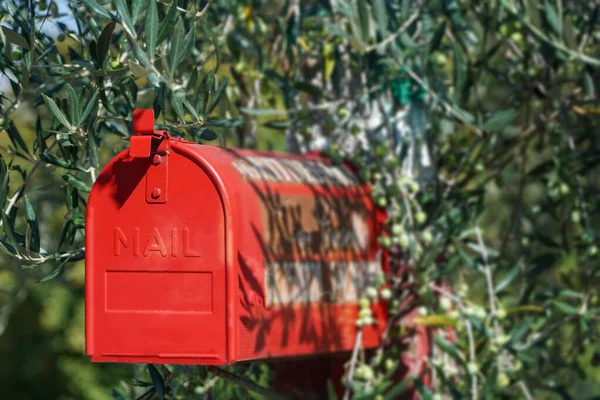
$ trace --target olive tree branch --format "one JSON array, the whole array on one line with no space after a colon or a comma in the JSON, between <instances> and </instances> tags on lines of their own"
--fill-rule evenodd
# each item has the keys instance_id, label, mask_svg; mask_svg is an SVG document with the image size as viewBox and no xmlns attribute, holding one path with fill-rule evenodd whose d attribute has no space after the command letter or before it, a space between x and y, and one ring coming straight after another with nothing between
<instances>
[{"instance_id":1,"label":"olive tree branch","mask_svg":"<svg viewBox=\"0 0 600 400\"><path fill-rule=\"evenodd\" d=\"M247 390L258 394L263 396L268 399L277 400L288 400L288 397L282 395L273 391L258 385L249 379L227 371L219 367L213 366L207 366L206 369L208 372L220 378L231 382Z\"/></svg>"},{"instance_id":2,"label":"olive tree branch","mask_svg":"<svg viewBox=\"0 0 600 400\"><path fill-rule=\"evenodd\" d=\"M542 41L555 48L566 53L572 57L587 64L589 64L597 67L600 66L600 59L594 58L578 51L572 50L567 47L558 41L552 39L547 36L539 29L532 24L524 17L525 13L516 10L508 0L501 0L502 5L525 26L535 36Z\"/></svg>"},{"instance_id":3,"label":"olive tree branch","mask_svg":"<svg viewBox=\"0 0 600 400\"><path fill-rule=\"evenodd\" d=\"M359 328L357 332L356 338L351 358L350 363L349 371L348 372L348 376L346 380L345 391L344 390L343 400L349 400L350 396L351 386L358 357L358 352L360 348L362 341L362 335L363 333L362 328Z\"/></svg>"}]
</instances>

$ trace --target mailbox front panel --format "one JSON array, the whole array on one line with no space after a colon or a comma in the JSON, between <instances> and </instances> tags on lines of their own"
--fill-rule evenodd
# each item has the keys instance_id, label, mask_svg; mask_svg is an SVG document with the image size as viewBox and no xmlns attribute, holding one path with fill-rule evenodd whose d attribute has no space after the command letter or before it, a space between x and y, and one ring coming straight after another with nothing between
<instances>
[{"instance_id":1,"label":"mailbox front panel","mask_svg":"<svg viewBox=\"0 0 600 400\"><path fill-rule=\"evenodd\" d=\"M205 172L186 157L173 153L162 159L162 165L155 165L150 158L128 158L124 153L107 166L98 179L90 198L87 217L86 318L86 349L94 361L225 364L227 360L225 249L225 230L223 206L219 193ZM148 193L153 194L154 186L158 187L165 202L149 202Z\"/></svg>"}]
</instances>

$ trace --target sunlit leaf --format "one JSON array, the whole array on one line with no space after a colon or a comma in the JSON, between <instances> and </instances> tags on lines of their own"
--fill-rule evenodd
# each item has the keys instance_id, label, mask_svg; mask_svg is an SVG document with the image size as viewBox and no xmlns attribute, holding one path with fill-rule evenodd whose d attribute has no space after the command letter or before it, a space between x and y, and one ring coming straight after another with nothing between
<instances>
[{"instance_id":1,"label":"sunlit leaf","mask_svg":"<svg viewBox=\"0 0 600 400\"><path fill-rule=\"evenodd\" d=\"M54 101L43 93L42 96L46 105L54 117L64 126L72 130L72 126L62 111Z\"/></svg>"},{"instance_id":2,"label":"sunlit leaf","mask_svg":"<svg viewBox=\"0 0 600 400\"><path fill-rule=\"evenodd\" d=\"M419 316L415 317L412 321L416 324L421 325L428 327L453 327L459 324L457 320L447 315L439 314L431 314L433 315Z\"/></svg>"}]
</instances>

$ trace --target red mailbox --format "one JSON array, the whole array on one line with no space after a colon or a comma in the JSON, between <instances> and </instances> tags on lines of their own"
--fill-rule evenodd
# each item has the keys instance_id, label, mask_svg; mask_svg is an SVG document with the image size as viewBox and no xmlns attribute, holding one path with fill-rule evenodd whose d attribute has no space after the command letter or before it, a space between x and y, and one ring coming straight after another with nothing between
<instances>
[{"instance_id":1,"label":"red mailbox","mask_svg":"<svg viewBox=\"0 0 600 400\"><path fill-rule=\"evenodd\" d=\"M155 131L152 110L139 110L134 115L134 131L129 148L112 160L99 175L89 198L86 228L86 353L96 362L136 362L167 364L228 364L244 360L308 355L352 350L356 336L357 302L365 289L385 268L376 240L383 215L374 206L367 186L361 183L347 165L332 165L330 160L317 155L302 156L204 146L173 138L164 131ZM376 324L363 328L363 348L379 347L386 320L385 303L377 302L372 306Z\"/></svg>"}]
</instances>

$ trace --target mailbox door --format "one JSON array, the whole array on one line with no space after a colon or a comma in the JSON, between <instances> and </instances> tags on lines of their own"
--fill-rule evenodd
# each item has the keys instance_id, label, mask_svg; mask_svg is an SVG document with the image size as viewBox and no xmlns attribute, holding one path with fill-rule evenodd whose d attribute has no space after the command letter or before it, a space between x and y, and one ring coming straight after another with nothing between
<instances>
[{"instance_id":1,"label":"mailbox door","mask_svg":"<svg viewBox=\"0 0 600 400\"><path fill-rule=\"evenodd\" d=\"M120 157L103 171L94 188L88 208L88 266L86 331L88 351L94 361L227 364L226 341L225 230L223 207L220 196L212 182L199 166L181 155L172 152L167 158L167 165L156 166L145 158L127 159ZM148 185L159 186L166 191L165 203L152 203L147 200ZM166 168L164 183L161 172L157 168Z\"/></svg>"}]
</instances>

